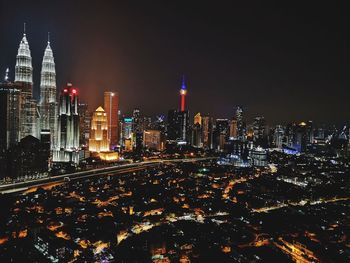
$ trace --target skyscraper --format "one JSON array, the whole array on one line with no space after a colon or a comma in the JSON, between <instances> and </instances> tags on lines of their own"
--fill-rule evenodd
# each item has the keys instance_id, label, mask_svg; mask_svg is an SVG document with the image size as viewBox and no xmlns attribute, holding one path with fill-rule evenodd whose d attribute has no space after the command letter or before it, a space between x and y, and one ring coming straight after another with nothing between
<instances>
[{"instance_id":1,"label":"skyscraper","mask_svg":"<svg viewBox=\"0 0 350 263\"><path fill-rule=\"evenodd\" d=\"M229 137L233 139L233 138L237 138L238 133L237 128L237 121L236 119L232 119L230 122L230 130Z\"/></svg>"},{"instance_id":2,"label":"skyscraper","mask_svg":"<svg viewBox=\"0 0 350 263\"><path fill-rule=\"evenodd\" d=\"M145 122L141 116L140 110L136 108L136 109L133 110L133 117L132 132L133 132L135 148L138 150L141 149L143 141L144 136L143 135L143 131L144 131L146 127L144 127Z\"/></svg>"},{"instance_id":3,"label":"skyscraper","mask_svg":"<svg viewBox=\"0 0 350 263\"><path fill-rule=\"evenodd\" d=\"M108 139L110 143L110 148L112 149L117 146L119 138L118 126L119 122L118 117L119 97L118 93L107 91L109 92L104 92L104 108L107 115L108 125Z\"/></svg>"},{"instance_id":4,"label":"skyscraper","mask_svg":"<svg viewBox=\"0 0 350 263\"><path fill-rule=\"evenodd\" d=\"M4 82L0 83L0 138L0 150L5 150L19 142L20 118L20 108L21 94L20 90L16 84L9 82L8 74L8 70L7 68L5 77Z\"/></svg>"},{"instance_id":5,"label":"skyscraper","mask_svg":"<svg viewBox=\"0 0 350 263\"><path fill-rule=\"evenodd\" d=\"M213 147L213 121L212 117L208 116L202 116L202 139L203 147L207 149L212 149Z\"/></svg>"},{"instance_id":6,"label":"skyscraper","mask_svg":"<svg viewBox=\"0 0 350 263\"><path fill-rule=\"evenodd\" d=\"M21 113L20 120L20 138L23 138L29 135L39 137L38 122L38 117L37 104L33 97L33 75L32 60L28 42L26 37L25 28L24 29L23 36L18 49L18 53L16 57L15 78L15 83L20 86L21 92L21 104L20 109Z\"/></svg>"},{"instance_id":7,"label":"skyscraper","mask_svg":"<svg viewBox=\"0 0 350 263\"><path fill-rule=\"evenodd\" d=\"M93 114L91 122L91 128L89 142L89 151L92 152L105 152L109 151L108 129L108 118L107 114L102 107L98 107Z\"/></svg>"},{"instance_id":8,"label":"skyscraper","mask_svg":"<svg viewBox=\"0 0 350 263\"><path fill-rule=\"evenodd\" d=\"M235 118L237 122L237 130L239 139L244 139L245 133L245 126L243 120L243 110L239 105L236 109L235 114Z\"/></svg>"},{"instance_id":9,"label":"skyscraper","mask_svg":"<svg viewBox=\"0 0 350 263\"><path fill-rule=\"evenodd\" d=\"M257 145L264 147L266 147L267 142L265 134L266 130L266 124L264 116L254 117L253 128L253 133L254 143Z\"/></svg>"},{"instance_id":10,"label":"skyscraper","mask_svg":"<svg viewBox=\"0 0 350 263\"><path fill-rule=\"evenodd\" d=\"M40 130L49 130L51 135L51 149L53 149L56 141L57 129L57 111L56 88L56 79L55 64L52 50L50 46L50 41L48 38L47 46L44 53L42 64L41 76L40 91L40 101L39 105L40 113Z\"/></svg>"},{"instance_id":11,"label":"skyscraper","mask_svg":"<svg viewBox=\"0 0 350 263\"><path fill-rule=\"evenodd\" d=\"M179 120L179 111L177 110L169 110L167 120L168 120L167 133L167 139L173 141L177 140L180 136L180 132L179 125L180 127Z\"/></svg>"},{"instance_id":12,"label":"skyscraper","mask_svg":"<svg viewBox=\"0 0 350 263\"><path fill-rule=\"evenodd\" d=\"M79 139L79 143L81 147L86 147L88 144L89 139L90 135L91 119L91 115L88 108L88 105L89 104L80 102L78 107L79 121L79 133L80 131Z\"/></svg>"},{"instance_id":13,"label":"skyscraper","mask_svg":"<svg viewBox=\"0 0 350 263\"><path fill-rule=\"evenodd\" d=\"M277 125L275 128L274 133L274 146L277 148L281 149L283 145L284 141L285 132L283 127L281 125Z\"/></svg>"},{"instance_id":14,"label":"skyscraper","mask_svg":"<svg viewBox=\"0 0 350 263\"><path fill-rule=\"evenodd\" d=\"M79 120L78 109L79 101L78 90L69 83L61 92L59 105L58 126L58 130L57 143L53 152L53 162L72 162L77 164L79 161Z\"/></svg>"}]
</instances>

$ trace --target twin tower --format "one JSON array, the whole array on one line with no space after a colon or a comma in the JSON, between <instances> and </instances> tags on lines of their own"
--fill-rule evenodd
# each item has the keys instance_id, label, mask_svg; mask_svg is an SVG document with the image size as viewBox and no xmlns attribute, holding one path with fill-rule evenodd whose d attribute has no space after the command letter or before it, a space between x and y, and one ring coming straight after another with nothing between
<instances>
[{"instance_id":1,"label":"twin tower","mask_svg":"<svg viewBox=\"0 0 350 263\"><path fill-rule=\"evenodd\" d=\"M56 75L54 58L50 43L49 35L42 62L40 88L40 99L38 103L33 97L33 74L32 59L28 41L26 36L25 27L24 28L24 33L18 49L18 53L16 58L15 75L15 82L20 88L21 92L19 136L19 140L29 135L39 138L42 131L49 131L51 134L51 148L54 147L57 127L57 106L56 83Z\"/></svg>"}]
</instances>

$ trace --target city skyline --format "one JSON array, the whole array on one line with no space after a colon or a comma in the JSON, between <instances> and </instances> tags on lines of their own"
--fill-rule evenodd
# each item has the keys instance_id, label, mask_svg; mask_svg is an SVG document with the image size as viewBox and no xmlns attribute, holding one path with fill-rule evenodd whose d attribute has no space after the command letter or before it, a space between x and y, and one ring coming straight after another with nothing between
<instances>
[{"instance_id":1,"label":"city skyline","mask_svg":"<svg viewBox=\"0 0 350 263\"><path fill-rule=\"evenodd\" d=\"M306 16L306 11L291 9L286 16L281 7L282 14L276 14L276 9L263 9L266 13L271 15L269 19L263 17L259 26L257 21L262 15L262 11L231 6L214 6L212 18L218 18L219 12L223 12L224 18L206 21L205 33L195 20L209 12L209 6L202 4L197 15L190 12L196 6L188 4L180 13L177 5L158 5L154 7L141 5L131 12L131 6L120 5L117 14L125 12L124 16L118 17L107 10L113 3L97 7L105 12L105 17L99 21L76 24L81 16L92 15L93 4L85 8L77 17L72 16L78 5L73 4L64 19L57 17L65 4L59 7L54 4L49 7L43 18L37 19L32 17L42 9L24 8L12 18L7 15L13 6L9 3L1 2L1 9L2 35L7 37L0 45L1 57L5 58L0 67L3 76L8 66L12 80L14 75L14 55L23 30L22 22L27 22L27 37L30 44L33 60L34 94L38 97L40 81L40 58L47 42L47 31L51 32L51 45L56 58L56 65L58 89L62 88L67 82L71 81L82 90L82 100L88 102L92 110L97 107L103 100L100 90L108 90L118 92L121 98L120 107L123 113L139 107L147 116L165 112L171 108L177 108L180 102L174 98L181 84L181 75L185 74L188 81L188 108L192 115L199 112L217 117L232 118L235 106L242 105L249 120L259 115L263 115L269 124L284 123L311 119L318 123L335 123L340 125L348 123L346 98L348 94L345 61L348 54L344 47L347 40L339 38L327 38L327 33L346 17L339 15L336 19L325 26L329 19L311 21L310 27L300 23ZM128 29L135 29L131 22L137 12L140 16L136 23L141 29L127 33ZM289 34L299 36L289 44L287 40L291 40L281 30L286 24ZM258 15L249 25L245 24L250 17L242 18L245 13ZM234 18L223 10L227 7L235 14L242 10L242 14ZM160 47L161 40L168 36L169 48ZM266 42L262 45L252 40L261 40L263 33L267 34ZM345 22L333 33L340 36L345 27ZM194 46L207 35L208 37L196 51ZM177 13L182 19L177 24L171 20ZM337 10L331 7L329 11L334 19ZM230 22L237 21L241 18L242 25L234 23L231 31ZM281 18L281 25L275 24L273 18ZM281 49L271 50L278 43L282 44ZM243 45L249 38L253 38L249 45ZM169 28L169 32L165 31L160 22ZM312 42L305 34L312 33ZM211 37L214 33L218 35L216 41ZM239 34L240 25L245 34ZM271 25L270 29L262 29L267 25ZM324 7L317 6L321 11L325 11ZM118 20L125 22L116 26ZM151 20L146 14L153 15ZM169 43L169 39L174 40L173 44ZM145 19L145 25L139 25ZM137 36L142 39L134 41ZM226 46L233 43L232 48ZM221 27L223 32L216 30ZM25 8L29 4L23 3Z\"/></svg>"}]
</instances>

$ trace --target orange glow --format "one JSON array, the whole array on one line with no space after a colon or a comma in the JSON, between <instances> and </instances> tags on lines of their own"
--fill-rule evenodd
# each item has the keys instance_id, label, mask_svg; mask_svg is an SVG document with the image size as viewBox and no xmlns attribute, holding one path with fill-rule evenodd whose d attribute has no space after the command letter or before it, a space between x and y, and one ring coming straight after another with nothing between
<instances>
[{"instance_id":1,"label":"orange glow","mask_svg":"<svg viewBox=\"0 0 350 263\"><path fill-rule=\"evenodd\" d=\"M55 234L56 236L56 237L65 239L66 240L70 240L71 238L68 234L62 231L59 232Z\"/></svg>"},{"instance_id":2,"label":"orange glow","mask_svg":"<svg viewBox=\"0 0 350 263\"><path fill-rule=\"evenodd\" d=\"M0 245L1 245L7 242L8 241L8 237L3 237L1 238L0 239Z\"/></svg>"},{"instance_id":3,"label":"orange glow","mask_svg":"<svg viewBox=\"0 0 350 263\"><path fill-rule=\"evenodd\" d=\"M18 238L23 238L27 237L28 232L26 228L25 230L20 231L18 234Z\"/></svg>"}]
</instances>

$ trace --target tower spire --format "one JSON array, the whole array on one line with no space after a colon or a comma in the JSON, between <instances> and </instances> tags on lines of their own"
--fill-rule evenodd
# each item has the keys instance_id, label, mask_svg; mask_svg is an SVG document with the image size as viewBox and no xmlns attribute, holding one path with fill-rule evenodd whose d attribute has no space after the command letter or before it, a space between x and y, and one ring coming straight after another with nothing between
<instances>
[{"instance_id":1,"label":"tower spire","mask_svg":"<svg viewBox=\"0 0 350 263\"><path fill-rule=\"evenodd\" d=\"M185 97L187 93L186 85L185 81L185 77L183 74L182 78L182 82L180 91L181 101L181 112L184 112L185 110Z\"/></svg>"},{"instance_id":2,"label":"tower spire","mask_svg":"<svg viewBox=\"0 0 350 263\"><path fill-rule=\"evenodd\" d=\"M182 78L182 82L181 89L186 89L185 75L183 73Z\"/></svg>"},{"instance_id":3,"label":"tower spire","mask_svg":"<svg viewBox=\"0 0 350 263\"><path fill-rule=\"evenodd\" d=\"M48 44L50 44L50 32L48 32Z\"/></svg>"},{"instance_id":4,"label":"tower spire","mask_svg":"<svg viewBox=\"0 0 350 263\"><path fill-rule=\"evenodd\" d=\"M23 27L24 31L23 29L23 35L26 35L26 23L24 21L24 29Z\"/></svg>"}]
</instances>

